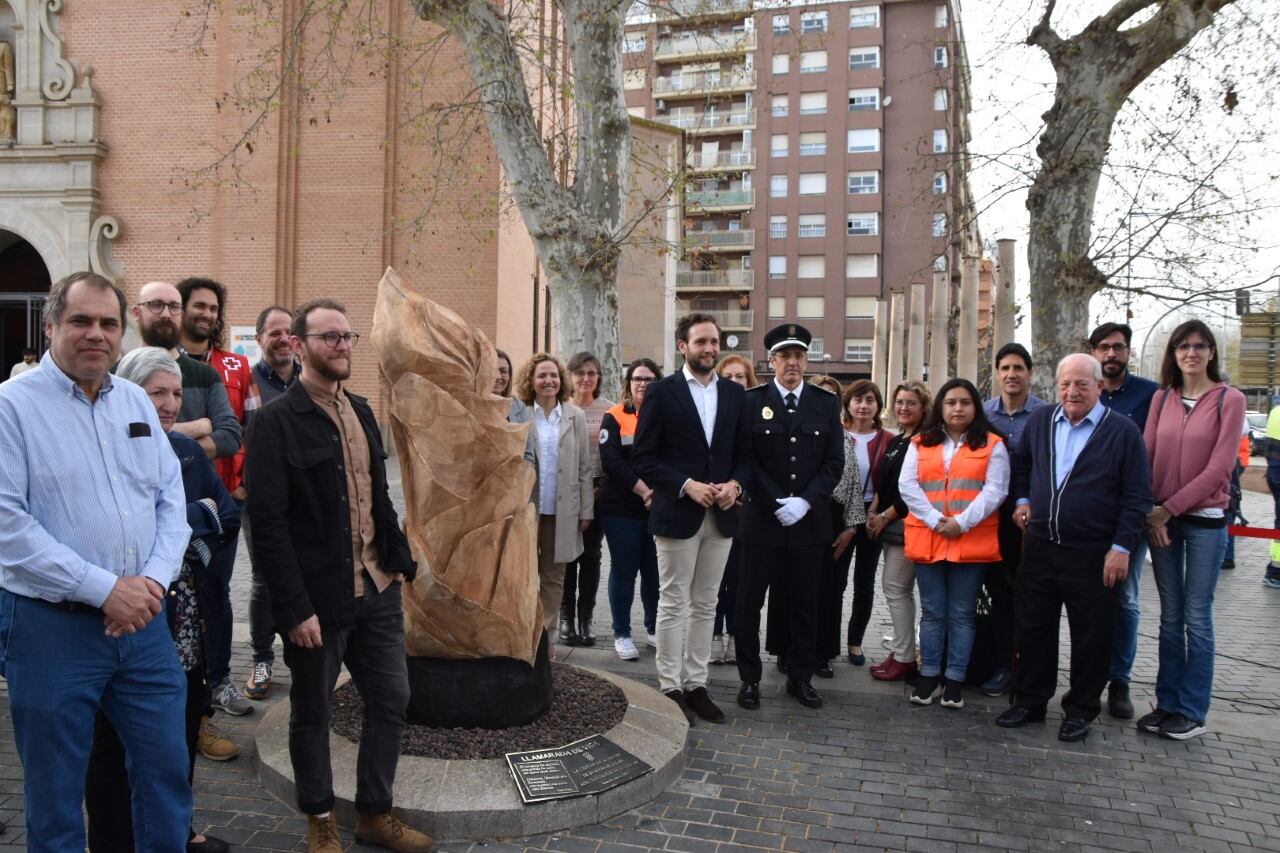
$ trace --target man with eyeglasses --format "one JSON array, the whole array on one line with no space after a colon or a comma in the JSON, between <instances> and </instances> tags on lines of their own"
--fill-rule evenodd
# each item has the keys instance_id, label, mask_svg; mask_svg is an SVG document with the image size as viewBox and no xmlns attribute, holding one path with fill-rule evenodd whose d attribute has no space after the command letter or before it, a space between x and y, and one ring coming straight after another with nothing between
<instances>
[{"instance_id":1,"label":"man with eyeglasses","mask_svg":"<svg viewBox=\"0 0 1280 853\"><path fill-rule=\"evenodd\" d=\"M1131 419L1140 431L1144 430L1152 399L1159 387L1157 383L1132 374L1128 369L1132 331L1128 324L1107 322L1095 328L1089 338L1092 355L1101 365L1103 377L1100 400L1103 405ZM1137 635L1140 613L1138 596L1140 578L1147 554L1147 542L1143 537L1129 555L1129 569L1120 591L1113 634L1108 694L1108 713L1116 719L1131 719L1134 715L1134 709L1129 693L1129 683L1137 646Z\"/></svg>"},{"instance_id":2,"label":"man with eyeglasses","mask_svg":"<svg viewBox=\"0 0 1280 853\"><path fill-rule=\"evenodd\" d=\"M433 851L433 839L407 826L391 812L393 784L404 731L409 689L405 654L401 582L415 577L416 567L389 495L382 442L373 412L366 400L345 389L359 335L352 331L344 306L323 298L303 304L293 315L290 340L302 366L300 376L280 398L255 412L246 452L246 468L252 478L247 507L253 520L252 557L266 580L275 628L284 636L284 657L292 675L289 743L298 807L308 815L308 850L335 853L343 848L335 823L329 740L332 696L338 674L345 663L363 700L364 730L359 743L355 798L357 842L403 851Z\"/></svg>"}]
</instances>

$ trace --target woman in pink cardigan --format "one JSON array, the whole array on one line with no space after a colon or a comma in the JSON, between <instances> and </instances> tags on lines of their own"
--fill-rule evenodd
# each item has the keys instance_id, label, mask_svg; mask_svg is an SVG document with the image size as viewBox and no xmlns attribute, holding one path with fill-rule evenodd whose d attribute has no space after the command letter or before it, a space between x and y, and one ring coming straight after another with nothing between
<instances>
[{"instance_id":1,"label":"woman in pink cardigan","mask_svg":"<svg viewBox=\"0 0 1280 853\"><path fill-rule=\"evenodd\" d=\"M1152 464L1155 506L1147 521L1152 561L1161 604L1156 710L1138 720L1139 729L1182 741L1203 734L1211 697L1214 664L1213 599L1227 540L1229 490L1245 405L1244 395L1222 382L1214 335L1202 321L1192 320L1179 325L1169 338L1161 373L1161 389L1153 398L1144 436Z\"/></svg>"}]
</instances>

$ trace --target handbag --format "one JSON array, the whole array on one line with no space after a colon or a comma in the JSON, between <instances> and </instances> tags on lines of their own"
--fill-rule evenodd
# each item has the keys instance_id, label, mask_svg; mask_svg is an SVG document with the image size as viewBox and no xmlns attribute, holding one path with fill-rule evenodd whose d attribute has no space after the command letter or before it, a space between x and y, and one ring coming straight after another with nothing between
<instances>
[{"instance_id":1,"label":"handbag","mask_svg":"<svg viewBox=\"0 0 1280 853\"><path fill-rule=\"evenodd\" d=\"M904 524L902 519L895 519L884 528L880 533L878 540L883 544L889 544L899 546L905 546L905 531Z\"/></svg>"}]
</instances>

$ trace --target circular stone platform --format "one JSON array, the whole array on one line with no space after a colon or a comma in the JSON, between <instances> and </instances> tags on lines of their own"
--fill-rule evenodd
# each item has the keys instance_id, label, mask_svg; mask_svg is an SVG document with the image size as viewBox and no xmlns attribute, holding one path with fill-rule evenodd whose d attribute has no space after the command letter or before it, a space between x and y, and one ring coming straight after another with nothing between
<instances>
[{"instance_id":1,"label":"circular stone platform","mask_svg":"<svg viewBox=\"0 0 1280 853\"><path fill-rule=\"evenodd\" d=\"M518 837L598 823L656 798L681 775L689 725L677 706L654 689L613 673L582 667L622 689L629 703L623 720L604 735L654 768L652 772L602 794L524 805L504 759L454 760L401 756L395 784L395 806L411 824L441 840L471 840ZM291 807L296 802L288 744L289 703L287 699L271 708L255 731L256 765L261 784ZM354 826L355 775L357 744L331 733L330 744L338 821L345 826Z\"/></svg>"}]
</instances>

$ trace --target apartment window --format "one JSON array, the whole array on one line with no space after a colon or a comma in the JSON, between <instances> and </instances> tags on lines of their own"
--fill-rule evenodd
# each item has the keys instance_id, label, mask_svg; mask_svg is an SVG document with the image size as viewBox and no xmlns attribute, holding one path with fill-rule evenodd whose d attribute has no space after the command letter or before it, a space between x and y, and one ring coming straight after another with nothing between
<instances>
[{"instance_id":1,"label":"apartment window","mask_svg":"<svg viewBox=\"0 0 1280 853\"><path fill-rule=\"evenodd\" d=\"M933 153L945 153L949 150L948 141L948 137L947 130L943 129L935 129L933 132L933 139L932 143Z\"/></svg>"},{"instance_id":2,"label":"apartment window","mask_svg":"<svg viewBox=\"0 0 1280 853\"><path fill-rule=\"evenodd\" d=\"M847 215L847 236L876 236L878 232L878 213L854 213Z\"/></svg>"},{"instance_id":3,"label":"apartment window","mask_svg":"<svg viewBox=\"0 0 1280 853\"><path fill-rule=\"evenodd\" d=\"M812 359L822 359L826 356L824 339L820 337L814 337L811 341L809 349L809 357Z\"/></svg>"},{"instance_id":4,"label":"apartment window","mask_svg":"<svg viewBox=\"0 0 1280 853\"><path fill-rule=\"evenodd\" d=\"M799 195L820 195L826 193L826 175L823 171L818 173L803 173L799 175L798 191Z\"/></svg>"},{"instance_id":5,"label":"apartment window","mask_svg":"<svg viewBox=\"0 0 1280 853\"><path fill-rule=\"evenodd\" d=\"M645 88L646 80L646 72L644 68L637 68L633 69L624 69L624 90L636 90Z\"/></svg>"},{"instance_id":6,"label":"apartment window","mask_svg":"<svg viewBox=\"0 0 1280 853\"><path fill-rule=\"evenodd\" d=\"M933 194L940 195L947 193L947 176L945 172L939 172L935 174L933 182Z\"/></svg>"},{"instance_id":7,"label":"apartment window","mask_svg":"<svg viewBox=\"0 0 1280 853\"><path fill-rule=\"evenodd\" d=\"M789 115L789 99L787 95L773 95L771 102L771 113L773 117L785 117Z\"/></svg>"},{"instance_id":8,"label":"apartment window","mask_svg":"<svg viewBox=\"0 0 1280 853\"><path fill-rule=\"evenodd\" d=\"M859 320L874 319L876 307L876 298L869 296L846 296L845 319Z\"/></svg>"},{"instance_id":9,"label":"apartment window","mask_svg":"<svg viewBox=\"0 0 1280 853\"><path fill-rule=\"evenodd\" d=\"M878 152L880 148L880 131L876 128L869 129L854 129L848 131L847 142L847 153L859 153Z\"/></svg>"},{"instance_id":10,"label":"apartment window","mask_svg":"<svg viewBox=\"0 0 1280 853\"><path fill-rule=\"evenodd\" d=\"M768 297L767 311L769 318L782 318L786 316L786 302L785 297Z\"/></svg>"},{"instance_id":11,"label":"apartment window","mask_svg":"<svg viewBox=\"0 0 1280 853\"><path fill-rule=\"evenodd\" d=\"M828 11L822 9L821 11L805 12L801 13L801 33L807 33L828 32Z\"/></svg>"},{"instance_id":12,"label":"apartment window","mask_svg":"<svg viewBox=\"0 0 1280 853\"><path fill-rule=\"evenodd\" d=\"M944 4L940 4L935 7L935 28L946 28L949 24L948 6Z\"/></svg>"},{"instance_id":13,"label":"apartment window","mask_svg":"<svg viewBox=\"0 0 1280 853\"><path fill-rule=\"evenodd\" d=\"M844 361L849 362L870 362L872 359L873 342L869 339L862 339L846 338L844 341Z\"/></svg>"},{"instance_id":14,"label":"apartment window","mask_svg":"<svg viewBox=\"0 0 1280 853\"><path fill-rule=\"evenodd\" d=\"M800 115L810 115L825 114L827 111L827 94L824 90L823 92L814 92L802 93L800 96Z\"/></svg>"},{"instance_id":15,"label":"apartment window","mask_svg":"<svg viewBox=\"0 0 1280 853\"><path fill-rule=\"evenodd\" d=\"M946 111L948 107L948 93L946 89L939 88L935 90L933 98L933 107L935 111Z\"/></svg>"},{"instance_id":16,"label":"apartment window","mask_svg":"<svg viewBox=\"0 0 1280 853\"><path fill-rule=\"evenodd\" d=\"M947 48L944 46L936 46L934 50L934 68L944 68L948 67L948 61Z\"/></svg>"},{"instance_id":17,"label":"apartment window","mask_svg":"<svg viewBox=\"0 0 1280 853\"><path fill-rule=\"evenodd\" d=\"M800 237L824 237L826 234L826 219L825 214L801 214L798 219L798 232Z\"/></svg>"},{"instance_id":18,"label":"apartment window","mask_svg":"<svg viewBox=\"0 0 1280 853\"><path fill-rule=\"evenodd\" d=\"M823 50L817 51L806 51L801 53L800 62L800 71L802 74L807 73L816 73L825 72L828 66L827 51Z\"/></svg>"},{"instance_id":19,"label":"apartment window","mask_svg":"<svg viewBox=\"0 0 1280 853\"><path fill-rule=\"evenodd\" d=\"M769 278L772 279L786 278L786 256L769 256Z\"/></svg>"},{"instance_id":20,"label":"apartment window","mask_svg":"<svg viewBox=\"0 0 1280 853\"><path fill-rule=\"evenodd\" d=\"M878 194L878 171L865 171L863 172L849 172L847 177L848 183L848 194Z\"/></svg>"},{"instance_id":21,"label":"apartment window","mask_svg":"<svg viewBox=\"0 0 1280 853\"><path fill-rule=\"evenodd\" d=\"M874 254L863 254L861 255L847 255L846 260L846 278L868 278L875 277L878 273L878 256ZM873 303L875 301L870 297L864 297ZM869 310L874 312L874 303Z\"/></svg>"},{"instance_id":22,"label":"apartment window","mask_svg":"<svg viewBox=\"0 0 1280 853\"><path fill-rule=\"evenodd\" d=\"M788 136L785 134L775 134L771 136L770 145L770 157L784 157L788 156L789 150Z\"/></svg>"},{"instance_id":23,"label":"apartment window","mask_svg":"<svg viewBox=\"0 0 1280 853\"><path fill-rule=\"evenodd\" d=\"M788 177L785 175L774 175L770 177L770 197L777 198L786 197L788 194Z\"/></svg>"},{"instance_id":24,"label":"apartment window","mask_svg":"<svg viewBox=\"0 0 1280 853\"><path fill-rule=\"evenodd\" d=\"M803 279L821 279L825 277L825 258L821 255L814 255L812 256L801 256L798 258L797 277Z\"/></svg>"},{"instance_id":25,"label":"apartment window","mask_svg":"<svg viewBox=\"0 0 1280 853\"><path fill-rule=\"evenodd\" d=\"M801 156L806 156L825 155L827 150L826 137L826 132L809 132L800 134L799 143L799 152Z\"/></svg>"},{"instance_id":26,"label":"apartment window","mask_svg":"<svg viewBox=\"0 0 1280 853\"><path fill-rule=\"evenodd\" d=\"M856 47L849 50L849 70L877 69L880 67L880 47Z\"/></svg>"},{"instance_id":27,"label":"apartment window","mask_svg":"<svg viewBox=\"0 0 1280 853\"><path fill-rule=\"evenodd\" d=\"M944 254L936 257L933 264L933 271L944 272L947 270L947 256Z\"/></svg>"},{"instance_id":28,"label":"apartment window","mask_svg":"<svg viewBox=\"0 0 1280 853\"><path fill-rule=\"evenodd\" d=\"M769 226L769 234L770 238L785 238L787 235L787 217L784 215L775 215L770 217Z\"/></svg>"},{"instance_id":29,"label":"apartment window","mask_svg":"<svg viewBox=\"0 0 1280 853\"><path fill-rule=\"evenodd\" d=\"M642 32L638 33L629 33L624 37L623 52L627 54L642 53L646 50L646 35Z\"/></svg>"},{"instance_id":30,"label":"apartment window","mask_svg":"<svg viewBox=\"0 0 1280 853\"><path fill-rule=\"evenodd\" d=\"M858 28L878 28L880 25L880 6L863 6L850 8L850 20L849 25L851 29Z\"/></svg>"},{"instance_id":31,"label":"apartment window","mask_svg":"<svg viewBox=\"0 0 1280 853\"><path fill-rule=\"evenodd\" d=\"M785 35L790 33L790 24L789 15L785 14L773 15L773 22L772 27L774 35Z\"/></svg>"},{"instance_id":32,"label":"apartment window","mask_svg":"<svg viewBox=\"0 0 1280 853\"><path fill-rule=\"evenodd\" d=\"M935 237L945 237L947 232L947 215L944 213L934 213L932 219L932 235Z\"/></svg>"},{"instance_id":33,"label":"apartment window","mask_svg":"<svg viewBox=\"0 0 1280 853\"><path fill-rule=\"evenodd\" d=\"M850 89L848 95L848 111L862 111L867 110L874 111L879 109L880 94L878 88L870 89Z\"/></svg>"},{"instance_id":34,"label":"apartment window","mask_svg":"<svg viewBox=\"0 0 1280 853\"><path fill-rule=\"evenodd\" d=\"M809 296L807 297L798 297L796 301L796 316L800 319L822 319L824 315L824 296ZM813 342L810 343L810 355L814 355Z\"/></svg>"},{"instance_id":35,"label":"apartment window","mask_svg":"<svg viewBox=\"0 0 1280 853\"><path fill-rule=\"evenodd\" d=\"M784 53L782 54L774 54L772 57L772 72L774 76L787 75L789 72L789 55Z\"/></svg>"}]
</instances>

